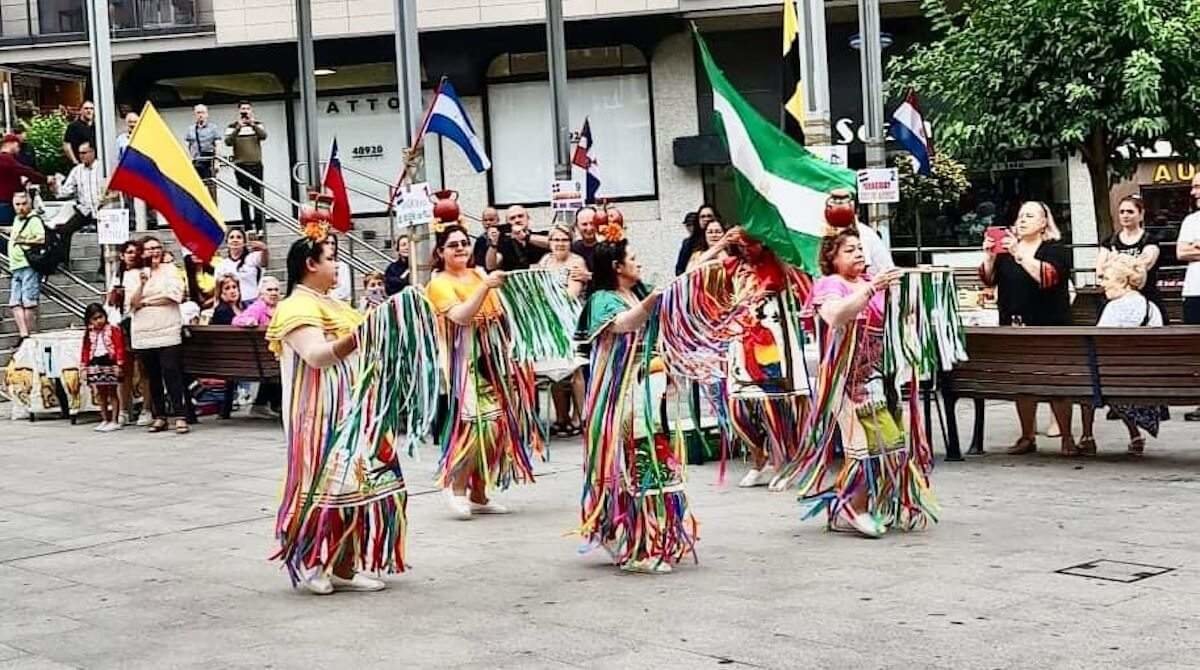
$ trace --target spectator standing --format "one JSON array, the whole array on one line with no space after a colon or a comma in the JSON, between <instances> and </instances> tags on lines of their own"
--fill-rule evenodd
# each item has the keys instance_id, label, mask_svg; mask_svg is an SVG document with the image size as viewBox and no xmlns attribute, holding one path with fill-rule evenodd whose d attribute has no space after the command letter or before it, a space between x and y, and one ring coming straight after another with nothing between
<instances>
[{"instance_id":1,"label":"spectator standing","mask_svg":"<svg viewBox=\"0 0 1200 670\"><path fill-rule=\"evenodd\" d=\"M105 308L97 302L86 306L85 321L88 327L84 334L81 349L81 365L88 385L96 398L102 422L95 428L95 432L110 432L122 429L121 412L122 405L118 391L126 362L123 333L120 328L109 323Z\"/></svg>"},{"instance_id":2,"label":"spectator standing","mask_svg":"<svg viewBox=\"0 0 1200 670\"><path fill-rule=\"evenodd\" d=\"M18 135L9 133L0 140L0 225L7 226L13 222L16 215L12 204L15 193L25 193L24 179L34 183L44 184L48 181L43 175L32 168L20 162L17 157L20 145L20 140Z\"/></svg>"},{"instance_id":3,"label":"spectator standing","mask_svg":"<svg viewBox=\"0 0 1200 670\"><path fill-rule=\"evenodd\" d=\"M1116 256L1123 255L1132 257L1146 269L1146 275L1141 294L1155 304L1165 320L1166 314L1157 286L1157 275L1160 262L1160 251L1157 238L1144 228L1145 205L1139 196L1127 196L1118 203L1118 229L1101 243L1096 266L1098 275L1104 275L1106 267Z\"/></svg>"},{"instance_id":4,"label":"spectator standing","mask_svg":"<svg viewBox=\"0 0 1200 670\"><path fill-rule=\"evenodd\" d=\"M352 302L352 281L350 269L346 263L340 259L340 242L338 237L331 232L327 238L327 242L333 247L336 269L336 282L330 291L330 295L345 302Z\"/></svg>"},{"instance_id":5,"label":"spectator standing","mask_svg":"<svg viewBox=\"0 0 1200 670\"><path fill-rule=\"evenodd\" d=\"M589 273L593 271L593 258L598 240L598 231L601 225L605 224L607 219L606 215L592 206L586 206L575 212L575 233L579 236L571 245L571 252L582 258Z\"/></svg>"},{"instance_id":6,"label":"spectator standing","mask_svg":"<svg viewBox=\"0 0 1200 670\"><path fill-rule=\"evenodd\" d=\"M1183 323L1190 325L1200 325L1200 210L1188 215L1182 222L1177 240L1176 252L1178 260L1187 264L1182 292L1183 300ZM1191 196L1196 206L1200 209L1200 173L1191 180ZM1187 421L1200 421L1200 408L1184 415Z\"/></svg>"},{"instance_id":7,"label":"spectator standing","mask_svg":"<svg viewBox=\"0 0 1200 670\"><path fill-rule=\"evenodd\" d=\"M40 275L28 263L25 253L29 248L45 243L45 228L41 217L33 212L29 196L23 192L19 192L12 197L12 206L16 213L12 228L9 249L10 294L9 305L17 325L19 335L22 340L36 331L37 312L40 296Z\"/></svg>"},{"instance_id":8,"label":"spectator standing","mask_svg":"<svg viewBox=\"0 0 1200 670\"><path fill-rule=\"evenodd\" d=\"M182 319L180 307L184 297L184 288L175 267L163 262L163 247L161 241L151 235L142 239L144 255L142 268L127 272L125 278L127 309L132 313L131 326L132 347L141 361L150 386L154 419L149 428L150 432L158 433L167 430L169 417L175 418L175 431L179 434L190 432L185 416L184 387L181 366Z\"/></svg>"},{"instance_id":9,"label":"spectator standing","mask_svg":"<svg viewBox=\"0 0 1200 670\"><path fill-rule=\"evenodd\" d=\"M385 289L388 296L395 295L411 284L411 270L410 263L411 245L410 238L406 235L401 235L396 239L395 246L397 257L385 270Z\"/></svg>"},{"instance_id":10,"label":"spectator standing","mask_svg":"<svg viewBox=\"0 0 1200 670\"><path fill-rule=\"evenodd\" d=\"M686 271L688 263L695 250L693 246L696 236L697 229L702 230L709 222L721 219L713 206L705 204L697 210L686 215L683 221L683 225L688 235L680 245L675 269L677 277Z\"/></svg>"},{"instance_id":11,"label":"spectator standing","mask_svg":"<svg viewBox=\"0 0 1200 670\"><path fill-rule=\"evenodd\" d=\"M64 156L72 166L80 164L83 160L80 154L80 146L85 142L94 148L96 142L94 121L95 109L94 103L86 100L81 106L79 116L73 121L68 124L63 140L63 152Z\"/></svg>"},{"instance_id":12,"label":"spectator standing","mask_svg":"<svg viewBox=\"0 0 1200 670\"><path fill-rule=\"evenodd\" d=\"M235 228L229 230L226 239L226 254L214 264L214 276L233 275L239 280L240 292L242 300L252 301L257 298L258 286L269 260L267 245L261 240L247 241L247 235L243 230Z\"/></svg>"},{"instance_id":13,"label":"spectator standing","mask_svg":"<svg viewBox=\"0 0 1200 670\"><path fill-rule=\"evenodd\" d=\"M206 105L199 104L194 107L194 122L185 135L185 140L192 163L199 175L205 183L210 194L215 201L217 197L217 190L215 180L218 169L215 160L217 153L217 146L222 138L221 133L215 125L209 123L209 113Z\"/></svg>"},{"instance_id":14,"label":"spectator standing","mask_svg":"<svg viewBox=\"0 0 1200 670\"><path fill-rule=\"evenodd\" d=\"M385 274L376 271L365 274L363 278L364 295L360 296L358 310L364 314L369 312L383 303L387 297L386 291Z\"/></svg>"},{"instance_id":15,"label":"spectator standing","mask_svg":"<svg viewBox=\"0 0 1200 670\"><path fill-rule=\"evenodd\" d=\"M133 131L140 119L139 115L134 112L129 112L124 116L125 130L116 137L117 158L118 162L122 159L131 142ZM137 205L138 199L122 193L122 199L129 214L129 221L132 227L137 221ZM156 218L152 211L146 211L147 228L157 228ZM155 225L150 225L153 220Z\"/></svg>"},{"instance_id":16,"label":"spectator standing","mask_svg":"<svg viewBox=\"0 0 1200 670\"><path fill-rule=\"evenodd\" d=\"M263 178L262 144L267 138L267 132L263 124L255 118L251 103L243 101L239 103L238 118L226 127L224 139L226 145L232 147L234 164L241 170L236 176L237 185L261 199L264 197L261 182ZM242 200L240 207L243 226L262 233L264 228L263 212Z\"/></svg>"},{"instance_id":17,"label":"spectator standing","mask_svg":"<svg viewBox=\"0 0 1200 670\"><path fill-rule=\"evenodd\" d=\"M18 124L13 131L19 142L19 147L16 156L19 162L31 169L37 170L37 162L36 153L31 145L27 140L27 128L22 124Z\"/></svg>"},{"instance_id":18,"label":"spectator standing","mask_svg":"<svg viewBox=\"0 0 1200 670\"><path fill-rule=\"evenodd\" d=\"M251 304L232 320L232 325L242 327L264 327L268 326L273 316L276 307L280 301L282 292L279 280L273 276L267 275L261 281L259 287L259 298Z\"/></svg>"},{"instance_id":19,"label":"spectator standing","mask_svg":"<svg viewBox=\"0 0 1200 670\"><path fill-rule=\"evenodd\" d=\"M717 219L713 219L702 227L698 226L694 228L691 244L692 254L689 259L685 270L689 270L713 260L724 260L730 257L727 247L740 241L740 232L728 234L724 223Z\"/></svg>"},{"instance_id":20,"label":"spectator standing","mask_svg":"<svg viewBox=\"0 0 1200 670\"><path fill-rule=\"evenodd\" d=\"M125 280L137 276L137 270L141 267L144 253L140 241L130 240L121 245L118 256L118 266L109 289L108 300L110 311L110 321L118 322L124 336L124 349L128 352L131 348L131 313L127 308ZM147 376L142 369L139 361L135 357L125 369L126 374L122 378L119 392L121 405L129 414L128 421L139 426L149 426L153 420L151 408L152 398ZM140 417L135 413L134 394L134 380L138 381L137 390L142 400L142 408Z\"/></svg>"},{"instance_id":21,"label":"spectator standing","mask_svg":"<svg viewBox=\"0 0 1200 670\"><path fill-rule=\"evenodd\" d=\"M486 266L487 252L490 244L489 240L495 235L492 231L498 231L497 227L499 224L499 215L497 211L494 207L489 206L484 209L481 215L481 223L483 227L482 234L476 238L473 249L473 258L474 266L482 268Z\"/></svg>"},{"instance_id":22,"label":"spectator standing","mask_svg":"<svg viewBox=\"0 0 1200 670\"><path fill-rule=\"evenodd\" d=\"M548 251L549 247L548 235L541 233L532 233L529 228L529 218L526 209L519 205L512 205L506 212L505 218L509 228L508 235L501 234L488 251L487 267L489 271L498 268L504 271L513 271L527 269L537 264Z\"/></svg>"},{"instance_id":23,"label":"spectator standing","mask_svg":"<svg viewBox=\"0 0 1200 670\"><path fill-rule=\"evenodd\" d=\"M1021 205L1014 228L999 246L989 237L985 237L983 247L986 257L980 268L980 278L986 286L996 286L1000 325L1063 326L1070 324L1070 308L1067 281L1069 270L1069 251L1059 242L1061 235L1046 203L1031 201ZM1018 397L1016 403L1022 434L1021 438L1008 450L1008 454L1026 454L1036 451L1035 431L1036 401L1030 397ZM1061 433L1061 453L1073 457L1078 451L1071 435L1071 403L1064 400L1050 403Z\"/></svg>"},{"instance_id":24,"label":"spectator standing","mask_svg":"<svg viewBox=\"0 0 1200 670\"><path fill-rule=\"evenodd\" d=\"M239 279L232 274L220 275L217 285L217 302L208 325L232 325L235 318L242 314L244 305L241 294Z\"/></svg>"}]
</instances>

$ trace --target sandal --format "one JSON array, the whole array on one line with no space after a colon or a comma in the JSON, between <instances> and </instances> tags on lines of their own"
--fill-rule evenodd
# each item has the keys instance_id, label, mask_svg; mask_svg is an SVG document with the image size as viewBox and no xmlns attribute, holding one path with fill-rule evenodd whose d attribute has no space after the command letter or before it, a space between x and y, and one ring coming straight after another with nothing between
<instances>
[{"instance_id":1,"label":"sandal","mask_svg":"<svg viewBox=\"0 0 1200 670\"><path fill-rule=\"evenodd\" d=\"M1068 439L1064 439L1060 449L1060 454L1065 457L1076 457L1082 455L1081 449L1073 441L1068 441Z\"/></svg>"},{"instance_id":2,"label":"sandal","mask_svg":"<svg viewBox=\"0 0 1200 670\"><path fill-rule=\"evenodd\" d=\"M583 425L579 422L573 422L568 425L568 436L573 437L581 435L583 432Z\"/></svg>"},{"instance_id":3,"label":"sandal","mask_svg":"<svg viewBox=\"0 0 1200 670\"><path fill-rule=\"evenodd\" d=\"M155 419L148 428L148 432L153 433L157 433L164 432L167 428L167 422L162 419Z\"/></svg>"},{"instance_id":4,"label":"sandal","mask_svg":"<svg viewBox=\"0 0 1200 670\"><path fill-rule=\"evenodd\" d=\"M1036 439L1028 437L1021 437L1014 445L1007 450L1007 455L1023 455L1037 452Z\"/></svg>"},{"instance_id":5,"label":"sandal","mask_svg":"<svg viewBox=\"0 0 1200 670\"><path fill-rule=\"evenodd\" d=\"M1139 437L1131 440L1128 446L1127 454L1131 456L1142 456L1144 452L1145 442L1145 437Z\"/></svg>"},{"instance_id":6,"label":"sandal","mask_svg":"<svg viewBox=\"0 0 1200 670\"><path fill-rule=\"evenodd\" d=\"M555 422L550 427L550 435L553 437L563 437L567 435L568 428L567 424L559 423Z\"/></svg>"},{"instance_id":7,"label":"sandal","mask_svg":"<svg viewBox=\"0 0 1200 670\"><path fill-rule=\"evenodd\" d=\"M1097 447L1094 437L1081 437L1076 447L1077 453L1081 455L1095 456L1097 452Z\"/></svg>"},{"instance_id":8,"label":"sandal","mask_svg":"<svg viewBox=\"0 0 1200 670\"><path fill-rule=\"evenodd\" d=\"M175 428L176 434L186 434L190 432L190 428L186 420L180 420L176 421Z\"/></svg>"}]
</instances>

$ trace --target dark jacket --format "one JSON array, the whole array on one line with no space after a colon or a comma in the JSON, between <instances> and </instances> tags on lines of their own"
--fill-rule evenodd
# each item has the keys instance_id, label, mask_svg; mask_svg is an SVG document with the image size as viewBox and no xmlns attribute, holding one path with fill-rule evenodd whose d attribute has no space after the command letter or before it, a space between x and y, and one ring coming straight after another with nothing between
<instances>
[{"instance_id":1,"label":"dark jacket","mask_svg":"<svg viewBox=\"0 0 1200 670\"><path fill-rule=\"evenodd\" d=\"M398 259L387 266L385 273L385 291L388 296L395 295L411 284L411 277L409 260L403 259Z\"/></svg>"}]
</instances>

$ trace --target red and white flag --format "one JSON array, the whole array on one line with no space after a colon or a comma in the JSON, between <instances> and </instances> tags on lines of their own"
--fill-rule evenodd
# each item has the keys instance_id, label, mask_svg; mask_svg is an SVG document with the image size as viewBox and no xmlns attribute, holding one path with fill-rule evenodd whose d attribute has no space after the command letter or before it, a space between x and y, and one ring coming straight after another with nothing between
<instances>
[{"instance_id":1,"label":"red and white flag","mask_svg":"<svg viewBox=\"0 0 1200 670\"><path fill-rule=\"evenodd\" d=\"M337 152L337 141L335 136L322 182L324 192L334 198L331 213L331 225L336 229L342 232L350 231L352 216L348 193Z\"/></svg>"}]
</instances>

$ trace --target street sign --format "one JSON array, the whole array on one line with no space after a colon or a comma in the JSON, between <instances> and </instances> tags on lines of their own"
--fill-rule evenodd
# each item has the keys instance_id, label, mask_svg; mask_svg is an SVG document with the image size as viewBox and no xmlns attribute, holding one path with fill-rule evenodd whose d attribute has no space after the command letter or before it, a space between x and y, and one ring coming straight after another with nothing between
<instances>
[{"instance_id":1,"label":"street sign","mask_svg":"<svg viewBox=\"0 0 1200 670\"><path fill-rule=\"evenodd\" d=\"M553 212L575 212L584 206L585 195L580 180L564 180L551 182L551 208Z\"/></svg>"},{"instance_id":2,"label":"street sign","mask_svg":"<svg viewBox=\"0 0 1200 670\"><path fill-rule=\"evenodd\" d=\"M811 152L831 164L840 167L848 167L848 151L846 145L814 145L807 147Z\"/></svg>"},{"instance_id":3,"label":"street sign","mask_svg":"<svg viewBox=\"0 0 1200 670\"><path fill-rule=\"evenodd\" d=\"M433 206L428 183L423 182L401 186L394 197L393 206L397 225L404 227L429 223L433 217Z\"/></svg>"},{"instance_id":4,"label":"street sign","mask_svg":"<svg viewBox=\"0 0 1200 670\"><path fill-rule=\"evenodd\" d=\"M857 180L857 195L859 204L880 204L897 203L900 199L900 191L898 170L894 168L870 168L858 171Z\"/></svg>"}]
</instances>

